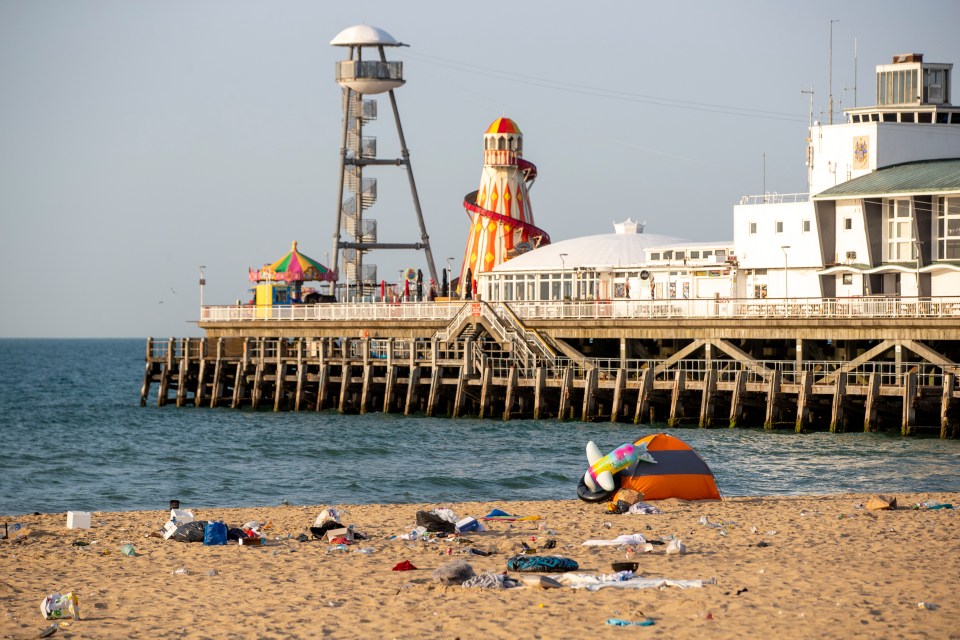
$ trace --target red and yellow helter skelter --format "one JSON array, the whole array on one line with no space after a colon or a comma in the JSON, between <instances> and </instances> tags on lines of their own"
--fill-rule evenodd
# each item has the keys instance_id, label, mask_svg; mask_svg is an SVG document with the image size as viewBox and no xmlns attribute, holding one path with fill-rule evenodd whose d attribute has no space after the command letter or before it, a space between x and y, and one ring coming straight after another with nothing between
<instances>
[{"instance_id":1,"label":"red and yellow helter skelter","mask_svg":"<svg viewBox=\"0 0 960 640\"><path fill-rule=\"evenodd\" d=\"M529 198L529 189L537 175L536 166L522 158L522 133L516 123L508 118L500 117L490 125L484 135L484 165L479 189L465 196L463 205L472 222L461 269L458 292L462 298L471 297L475 291L477 277L515 256L550 243L549 235L534 224L533 213Z\"/></svg>"}]
</instances>

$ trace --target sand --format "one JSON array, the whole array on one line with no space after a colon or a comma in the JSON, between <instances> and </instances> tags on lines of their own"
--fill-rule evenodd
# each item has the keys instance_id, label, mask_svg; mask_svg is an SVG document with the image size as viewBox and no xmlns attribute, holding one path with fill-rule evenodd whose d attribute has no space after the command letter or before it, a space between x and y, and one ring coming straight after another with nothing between
<instances>
[{"instance_id":1,"label":"sand","mask_svg":"<svg viewBox=\"0 0 960 640\"><path fill-rule=\"evenodd\" d=\"M221 519L234 526L253 520L271 523L271 544L260 546L205 546L152 537L165 522L168 511L94 513L92 529L66 529L66 513L2 518L7 522L29 523L29 534L17 542L0 541L0 637L35 638L52 624L39 615L40 601L51 592L77 593L82 619L59 627L56 638L659 638L960 638L960 512L954 509L918 510L909 507L927 500L960 505L960 494L893 494L899 502L897 510L875 511L862 507L872 495L742 498L700 504L671 500L656 503L662 515L607 514L602 505L568 501L376 505L336 505L342 520L370 538L342 551L322 540L299 541L325 505L254 508L191 508L197 519ZM453 560L467 560L476 572L502 572L522 544L577 561L583 574L610 574L612 561L637 561L639 576L708 581L702 588L602 589L594 592L570 588L469 589L437 583L432 571ZM487 523L487 532L466 534L469 543L405 541L398 537L414 527L417 510L450 507L458 517L486 515L494 507L515 515L539 515L541 521ZM628 554L626 547L584 546L583 541L637 533L655 541L673 535L687 546L685 555L667 555L663 544L648 553ZM651 627L610 627L608 619L655 622ZM397 573L390 569L406 559L418 569ZM121 546L133 543L137 556L122 555ZM468 547L492 553L486 556L464 554ZM549 538L557 542L551 550L541 548Z\"/></svg>"}]
</instances>

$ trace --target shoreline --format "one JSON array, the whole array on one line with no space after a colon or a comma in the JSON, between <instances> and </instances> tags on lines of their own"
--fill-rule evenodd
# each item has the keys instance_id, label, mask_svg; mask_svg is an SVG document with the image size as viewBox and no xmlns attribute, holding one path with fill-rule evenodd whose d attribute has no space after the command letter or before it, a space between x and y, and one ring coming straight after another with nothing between
<instances>
[{"instance_id":1,"label":"shoreline","mask_svg":"<svg viewBox=\"0 0 960 640\"><path fill-rule=\"evenodd\" d=\"M3 517L4 522L27 522L29 533L20 542L0 541L1 638L33 638L53 623L41 617L38 605L51 592L76 593L82 618L58 629L58 637L344 637L396 638L433 637L617 637L633 632L664 638L739 638L755 634L759 623L779 638L840 637L953 637L960 596L954 586L960 573L957 509L910 509L926 500L960 506L960 492L894 493L899 509L876 512L862 507L874 494L728 497L718 502L657 501L660 515L608 514L604 506L579 500L317 505L191 509L197 519L218 519L236 527L252 520L270 524L270 543L262 546L207 546L152 537L169 517L167 510L92 513L92 529L67 529L65 513ZM467 560L476 573L507 571L507 563L525 544L539 555L559 555L579 563L578 574L611 574L613 561L638 561L638 576L707 582L700 588L602 589L540 588L485 589L443 585L433 578L433 570L453 560ZM464 534L462 545L453 538L409 541L399 538L416 526L416 511L449 507L458 518L483 516L495 508L539 521L484 521L486 532ZM341 550L324 540L297 541L327 505L339 510L342 523L369 537ZM687 546L685 555L667 555L663 544L646 553L616 546L583 546L584 540L608 540L632 533L656 542L674 535ZM654 626L630 631L606 624L609 618L631 621L652 620ZM390 570L405 559L417 567L415 571ZM124 544L134 545L135 557L120 553ZM525 574L508 570L510 578L559 574Z\"/></svg>"}]
</instances>

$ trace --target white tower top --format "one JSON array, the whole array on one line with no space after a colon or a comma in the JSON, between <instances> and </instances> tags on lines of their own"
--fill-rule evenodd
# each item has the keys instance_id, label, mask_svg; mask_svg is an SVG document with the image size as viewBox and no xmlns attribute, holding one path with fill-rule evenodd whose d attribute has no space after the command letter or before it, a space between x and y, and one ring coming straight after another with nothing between
<instances>
[{"instance_id":1,"label":"white tower top","mask_svg":"<svg viewBox=\"0 0 960 640\"><path fill-rule=\"evenodd\" d=\"M402 43L398 42L394 37L385 31L377 27L362 24L347 28L340 32L330 43L333 46L407 46Z\"/></svg>"}]
</instances>

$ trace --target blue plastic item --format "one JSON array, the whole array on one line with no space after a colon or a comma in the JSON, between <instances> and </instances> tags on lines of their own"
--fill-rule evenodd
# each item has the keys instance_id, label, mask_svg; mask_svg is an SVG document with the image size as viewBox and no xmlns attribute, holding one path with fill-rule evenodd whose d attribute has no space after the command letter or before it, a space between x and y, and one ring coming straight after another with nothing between
<instances>
[{"instance_id":1,"label":"blue plastic item","mask_svg":"<svg viewBox=\"0 0 960 640\"><path fill-rule=\"evenodd\" d=\"M227 526L222 522L209 522L204 529L204 536L203 545L227 545Z\"/></svg>"}]
</instances>

